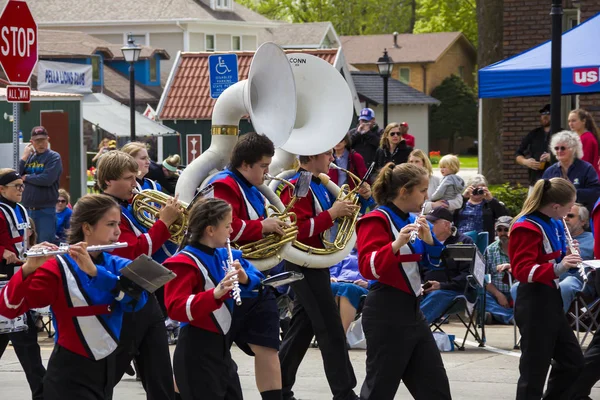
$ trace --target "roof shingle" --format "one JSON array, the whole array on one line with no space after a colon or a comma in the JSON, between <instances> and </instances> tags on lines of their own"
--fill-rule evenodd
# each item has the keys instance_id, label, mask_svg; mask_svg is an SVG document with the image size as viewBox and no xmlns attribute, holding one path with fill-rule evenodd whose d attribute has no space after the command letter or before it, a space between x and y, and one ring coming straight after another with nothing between
<instances>
[{"instance_id":1,"label":"roof shingle","mask_svg":"<svg viewBox=\"0 0 600 400\"><path fill-rule=\"evenodd\" d=\"M275 27L262 29L258 36L258 43L263 43L268 41L273 42L283 47L292 46L305 46L306 48L319 47L328 31L332 26L330 22L315 22L313 23L295 23L291 24L287 23ZM336 48L339 44L339 43L336 44Z\"/></svg>"},{"instance_id":2,"label":"roof shingle","mask_svg":"<svg viewBox=\"0 0 600 400\"><path fill-rule=\"evenodd\" d=\"M388 79L388 105L411 104L440 104L440 101L417 90L395 79ZM357 91L359 95L367 100L371 103L377 104L383 104L383 80L377 72L352 72L351 74Z\"/></svg>"},{"instance_id":3,"label":"roof shingle","mask_svg":"<svg viewBox=\"0 0 600 400\"><path fill-rule=\"evenodd\" d=\"M213 107L216 101L210 97L208 57L215 53L181 53L181 58L172 78L172 82L167 84L162 96L164 104L158 112L160 120L188 120L211 119ZM239 80L247 79L254 52L235 52L238 57L238 70ZM337 49L330 50L305 50L288 52L302 52L320 57L331 64L336 60Z\"/></svg>"}]
</instances>

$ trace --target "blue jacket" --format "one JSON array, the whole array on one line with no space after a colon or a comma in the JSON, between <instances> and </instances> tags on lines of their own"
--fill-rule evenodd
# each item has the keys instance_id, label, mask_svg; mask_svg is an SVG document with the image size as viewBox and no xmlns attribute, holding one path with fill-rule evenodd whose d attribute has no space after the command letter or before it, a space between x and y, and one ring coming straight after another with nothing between
<instances>
[{"instance_id":1,"label":"blue jacket","mask_svg":"<svg viewBox=\"0 0 600 400\"><path fill-rule=\"evenodd\" d=\"M597 173L592 165L585 161L576 158L573 163L569 168L567 172L568 179L575 187L577 191L577 202L583 204L592 213L593 206L600 196L600 184ZM548 168L544 173L542 179L548 179L555 177L562 177L562 170L558 162Z\"/></svg>"},{"instance_id":2,"label":"blue jacket","mask_svg":"<svg viewBox=\"0 0 600 400\"><path fill-rule=\"evenodd\" d=\"M25 188L21 203L27 208L55 208L58 199L59 179L63 170L61 158L58 152L48 150L41 154L34 153L26 161L20 160L19 165L19 173L27 176L25 180Z\"/></svg>"}]
</instances>

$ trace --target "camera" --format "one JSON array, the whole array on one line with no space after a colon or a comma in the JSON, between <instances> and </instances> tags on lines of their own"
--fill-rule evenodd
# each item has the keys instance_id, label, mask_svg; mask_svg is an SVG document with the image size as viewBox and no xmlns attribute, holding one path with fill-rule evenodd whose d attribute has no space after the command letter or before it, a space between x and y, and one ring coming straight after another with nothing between
<instances>
[{"instance_id":1,"label":"camera","mask_svg":"<svg viewBox=\"0 0 600 400\"><path fill-rule=\"evenodd\" d=\"M475 195L483 195L484 193L484 189L482 188L475 188L474 190L473 188L472 194Z\"/></svg>"}]
</instances>

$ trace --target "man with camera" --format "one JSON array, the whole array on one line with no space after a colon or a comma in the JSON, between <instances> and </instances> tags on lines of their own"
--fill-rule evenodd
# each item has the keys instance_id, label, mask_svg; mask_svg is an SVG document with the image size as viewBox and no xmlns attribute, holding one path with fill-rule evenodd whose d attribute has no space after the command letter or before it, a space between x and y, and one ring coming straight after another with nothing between
<instances>
[{"instance_id":1,"label":"man with camera","mask_svg":"<svg viewBox=\"0 0 600 400\"><path fill-rule=\"evenodd\" d=\"M374 111L370 108L363 108L360 113L358 126L347 133L350 135L351 145L352 149L361 155L365 161L365 165L369 166L375 160L377 149L379 148L382 131L377 124Z\"/></svg>"}]
</instances>

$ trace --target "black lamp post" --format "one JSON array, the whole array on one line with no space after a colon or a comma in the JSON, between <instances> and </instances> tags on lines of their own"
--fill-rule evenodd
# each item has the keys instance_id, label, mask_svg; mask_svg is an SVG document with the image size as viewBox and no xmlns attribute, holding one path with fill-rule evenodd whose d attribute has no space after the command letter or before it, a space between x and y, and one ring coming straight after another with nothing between
<instances>
[{"instance_id":1,"label":"black lamp post","mask_svg":"<svg viewBox=\"0 0 600 400\"><path fill-rule=\"evenodd\" d=\"M552 0L551 17L552 21L551 60L551 134L559 132L561 125L561 73L562 65L561 61L562 45L562 15L563 13L561 0Z\"/></svg>"},{"instance_id":2,"label":"black lamp post","mask_svg":"<svg viewBox=\"0 0 600 400\"><path fill-rule=\"evenodd\" d=\"M128 44L121 48L125 61L129 63L130 97L130 135L132 143L136 140L135 121L135 76L134 63L138 61L142 48L136 45L131 32L128 37Z\"/></svg>"},{"instance_id":3,"label":"black lamp post","mask_svg":"<svg viewBox=\"0 0 600 400\"><path fill-rule=\"evenodd\" d=\"M384 104L383 106L384 110L384 128L388 125L388 80L392 73L393 67L393 62L392 58L388 56L387 49L384 49L384 55L378 59L377 64L380 76L383 78Z\"/></svg>"}]
</instances>

